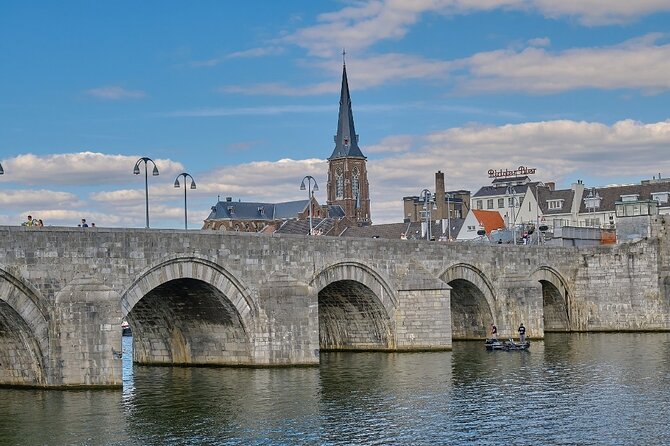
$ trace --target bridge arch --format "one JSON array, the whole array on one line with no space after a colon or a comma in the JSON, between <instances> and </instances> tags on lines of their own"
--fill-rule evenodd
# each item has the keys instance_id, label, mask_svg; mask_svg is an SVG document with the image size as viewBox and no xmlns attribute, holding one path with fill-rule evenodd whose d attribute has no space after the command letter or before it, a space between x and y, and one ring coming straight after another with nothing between
<instances>
[{"instance_id":1,"label":"bridge arch","mask_svg":"<svg viewBox=\"0 0 670 446\"><path fill-rule=\"evenodd\" d=\"M531 273L530 278L540 282L542 286L544 329L545 332L564 332L570 330L570 301L572 294L568 286L566 281L558 271L548 266L541 266Z\"/></svg>"},{"instance_id":2,"label":"bridge arch","mask_svg":"<svg viewBox=\"0 0 670 446\"><path fill-rule=\"evenodd\" d=\"M37 290L24 281L9 273L4 267L0 265L0 384L5 385L32 386L42 386L47 385L47 374L49 343L49 314L46 301Z\"/></svg>"},{"instance_id":3,"label":"bridge arch","mask_svg":"<svg viewBox=\"0 0 670 446\"><path fill-rule=\"evenodd\" d=\"M451 296L452 339L477 339L486 337L490 324L494 322L494 316L497 305L493 286L484 273L474 266L466 263L458 263L448 267L445 272L440 275L441 279L452 287Z\"/></svg>"},{"instance_id":4,"label":"bridge arch","mask_svg":"<svg viewBox=\"0 0 670 446\"><path fill-rule=\"evenodd\" d=\"M121 297L122 313L133 329L133 358L135 362L149 364L215 365L242 364L251 364L253 338L257 309L247 287L231 273L216 263L204 257L192 256L185 257L175 256L148 268L130 285Z\"/></svg>"},{"instance_id":5,"label":"bridge arch","mask_svg":"<svg viewBox=\"0 0 670 446\"><path fill-rule=\"evenodd\" d=\"M327 266L313 276L310 285L318 292L318 309L319 341L321 350L394 350L396 344L394 318L397 302L397 297L388 280L368 265L357 261L341 261Z\"/></svg>"}]
</instances>

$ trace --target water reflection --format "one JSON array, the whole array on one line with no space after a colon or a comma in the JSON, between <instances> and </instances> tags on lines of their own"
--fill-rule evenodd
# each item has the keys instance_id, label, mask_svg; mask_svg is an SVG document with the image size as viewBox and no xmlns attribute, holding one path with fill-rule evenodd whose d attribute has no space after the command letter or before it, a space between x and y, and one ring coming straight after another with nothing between
<instances>
[{"instance_id":1,"label":"water reflection","mask_svg":"<svg viewBox=\"0 0 670 446\"><path fill-rule=\"evenodd\" d=\"M124 345L124 391L51 391L0 389L0 444L33 445L171 445L194 444L230 445L343 444L454 444L651 445L670 444L666 418L670 403L670 334L552 334L543 342L533 342L530 352L486 352L480 342L455 342L453 352L402 354L368 353L323 353L320 367L268 369L138 367L129 362L131 344Z\"/></svg>"}]
</instances>

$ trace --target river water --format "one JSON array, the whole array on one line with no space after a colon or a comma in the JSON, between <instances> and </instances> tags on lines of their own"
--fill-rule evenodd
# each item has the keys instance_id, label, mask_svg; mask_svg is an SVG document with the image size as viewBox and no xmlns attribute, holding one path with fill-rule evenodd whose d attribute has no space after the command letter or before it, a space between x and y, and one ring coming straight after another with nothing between
<instances>
[{"instance_id":1,"label":"river water","mask_svg":"<svg viewBox=\"0 0 670 446\"><path fill-rule=\"evenodd\" d=\"M482 342L456 342L451 352L386 354L382 353L323 353L320 367L268 369L137 367L130 362L131 338L124 338L124 390L72 391L0 389L0 445L337 445L352 444L375 445L670 445L670 334L634 334L548 334L545 340L532 343L530 352L486 352Z\"/></svg>"}]
</instances>

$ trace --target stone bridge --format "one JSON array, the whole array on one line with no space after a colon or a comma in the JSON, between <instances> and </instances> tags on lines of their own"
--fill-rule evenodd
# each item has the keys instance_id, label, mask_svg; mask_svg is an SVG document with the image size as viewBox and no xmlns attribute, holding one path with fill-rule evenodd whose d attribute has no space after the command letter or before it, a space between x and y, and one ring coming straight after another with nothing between
<instances>
[{"instance_id":1,"label":"stone bridge","mask_svg":"<svg viewBox=\"0 0 670 446\"><path fill-rule=\"evenodd\" d=\"M583 249L393 240L340 238L197 231L130 229L0 227L0 385L59 387L122 386L121 321L127 319L133 330L133 361L148 365L282 366L318 364L321 350L366 350L393 351L450 350L453 339L483 339L490 324L496 322L502 337L516 335L516 326L523 321L531 338L542 338L547 331L670 330L670 272L664 224L658 224L657 236L633 244Z\"/></svg>"}]
</instances>

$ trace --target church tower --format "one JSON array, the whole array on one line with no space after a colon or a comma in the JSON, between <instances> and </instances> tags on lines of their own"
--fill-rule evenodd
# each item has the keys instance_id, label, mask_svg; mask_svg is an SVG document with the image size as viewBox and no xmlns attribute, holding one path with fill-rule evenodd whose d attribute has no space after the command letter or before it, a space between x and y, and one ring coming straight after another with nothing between
<instances>
[{"instance_id":1,"label":"church tower","mask_svg":"<svg viewBox=\"0 0 670 446\"><path fill-rule=\"evenodd\" d=\"M327 186L327 205L340 205L343 209L346 217L358 226L371 224L369 188L366 165L367 159L362 153L358 145L358 136L355 131L345 63L343 63L343 69L337 133L334 138L336 146L328 159L329 167Z\"/></svg>"}]
</instances>

